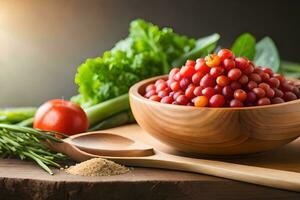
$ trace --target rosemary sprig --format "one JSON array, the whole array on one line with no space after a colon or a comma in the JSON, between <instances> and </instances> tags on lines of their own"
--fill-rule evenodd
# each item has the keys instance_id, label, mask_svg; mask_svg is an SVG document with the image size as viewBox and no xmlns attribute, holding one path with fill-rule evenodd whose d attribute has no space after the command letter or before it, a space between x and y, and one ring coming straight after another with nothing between
<instances>
[{"instance_id":1,"label":"rosemary sprig","mask_svg":"<svg viewBox=\"0 0 300 200\"><path fill-rule=\"evenodd\" d=\"M0 124L0 155L3 157L16 156L23 160L24 159L30 159L34 161L41 167L50 174L54 174L53 173L48 166L59 167L61 166L56 162L66 158L63 154L59 153L55 153L50 151L43 141L48 140L55 142L62 142L62 140L54 136L58 135L63 138L68 137L65 135L60 133L43 131L31 128L14 125L4 124Z\"/></svg>"}]
</instances>

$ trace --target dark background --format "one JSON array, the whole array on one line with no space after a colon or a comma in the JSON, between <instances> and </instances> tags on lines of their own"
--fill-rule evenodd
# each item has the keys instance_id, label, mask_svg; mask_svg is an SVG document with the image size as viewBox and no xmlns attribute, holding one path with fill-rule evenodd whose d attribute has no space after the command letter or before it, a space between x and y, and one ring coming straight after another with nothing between
<instances>
[{"instance_id":1,"label":"dark background","mask_svg":"<svg viewBox=\"0 0 300 200\"><path fill-rule=\"evenodd\" d=\"M216 32L221 34L221 45L228 47L238 35L246 31L251 33L259 39L268 35L276 42L282 59L291 61L300 62L299 50L300 38L300 1L242 1L232 0L222 1L192 0L179 1L173 0L70 0L0 0L0 106L37 105L50 98L68 98L76 93L76 87L73 81L77 68L86 58L100 56L104 50L108 50L119 40L127 35L130 21L136 18L142 18L160 26L171 26L178 33L197 38Z\"/></svg>"}]
</instances>

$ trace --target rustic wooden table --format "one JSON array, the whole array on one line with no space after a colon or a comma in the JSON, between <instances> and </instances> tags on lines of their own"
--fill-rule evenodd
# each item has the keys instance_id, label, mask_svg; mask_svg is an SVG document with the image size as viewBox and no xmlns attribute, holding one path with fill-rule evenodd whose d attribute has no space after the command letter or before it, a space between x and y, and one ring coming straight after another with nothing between
<instances>
[{"instance_id":1,"label":"rustic wooden table","mask_svg":"<svg viewBox=\"0 0 300 200\"><path fill-rule=\"evenodd\" d=\"M166 170L143 168L133 168L131 172L123 175L106 177L86 177L70 175L60 170L55 170L55 175L51 176L42 170L33 163L14 159L2 159L0 162L0 199L20 199L24 200L29 199L82 199L86 200L93 199L120 199L141 200L155 199L181 200L185 199L189 200L194 199L255 199L300 199L300 193L281 190L235 181L198 174ZM266 153L240 157L228 158L224 160L231 162L286 170L300 172L300 138L294 142L282 148ZM133 132L139 132L140 139L150 141L149 137L142 132L139 127L132 125L131 128ZM156 143L157 147L171 153L176 153L164 145Z\"/></svg>"}]
</instances>

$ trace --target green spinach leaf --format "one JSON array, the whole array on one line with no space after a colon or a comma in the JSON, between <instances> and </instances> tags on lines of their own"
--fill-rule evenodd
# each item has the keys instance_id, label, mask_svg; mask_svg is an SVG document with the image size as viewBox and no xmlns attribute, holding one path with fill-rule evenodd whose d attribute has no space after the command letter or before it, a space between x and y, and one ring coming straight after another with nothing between
<instances>
[{"instance_id":1,"label":"green spinach leaf","mask_svg":"<svg viewBox=\"0 0 300 200\"><path fill-rule=\"evenodd\" d=\"M254 63L259 66L264 66L269 67L275 72L277 72L279 69L280 64L280 60L278 52L276 47L273 41L270 37L265 37L256 44L256 54L254 59Z\"/></svg>"},{"instance_id":2,"label":"green spinach leaf","mask_svg":"<svg viewBox=\"0 0 300 200\"><path fill-rule=\"evenodd\" d=\"M253 36L249 33L245 33L241 35L235 40L235 41L231 49L234 52L235 56L239 57L240 56L244 56L251 60L254 58L255 54L255 46L256 40L254 36Z\"/></svg>"}]
</instances>

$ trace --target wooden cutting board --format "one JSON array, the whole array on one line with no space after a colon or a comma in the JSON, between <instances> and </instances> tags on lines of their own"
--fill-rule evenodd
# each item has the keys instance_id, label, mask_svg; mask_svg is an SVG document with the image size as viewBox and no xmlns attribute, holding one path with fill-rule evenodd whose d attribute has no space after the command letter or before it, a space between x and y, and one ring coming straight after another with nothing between
<instances>
[{"instance_id":1,"label":"wooden cutting board","mask_svg":"<svg viewBox=\"0 0 300 200\"><path fill-rule=\"evenodd\" d=\"M56 170L54 176L49 175L31 162L22 161L11 159L0 160L0 199L86 199L84 200L101 198L106 199L170 199L174 200L185 199L220 199L254 199L300 199L300 193L281 190L214 177L198 174L166 170L141 168L134 168L130 173L118 176L104 177L85 177L70 175L62 171ZM120 133L129 137L137 139L149 144L160 150L177 155L215 159L235 163L298 172L300 173L300 139L297 140L281 148L269 152L252 155L221 158L214 158L203 155L189 155L178 152L163 144L153 138L144 131L138 125L134 124L103 131L113 133Z\"/></svg>"}]
</instances>

